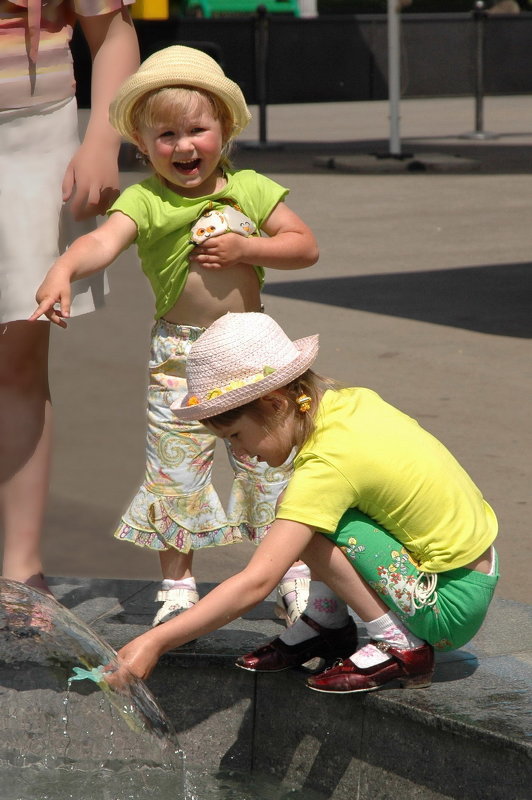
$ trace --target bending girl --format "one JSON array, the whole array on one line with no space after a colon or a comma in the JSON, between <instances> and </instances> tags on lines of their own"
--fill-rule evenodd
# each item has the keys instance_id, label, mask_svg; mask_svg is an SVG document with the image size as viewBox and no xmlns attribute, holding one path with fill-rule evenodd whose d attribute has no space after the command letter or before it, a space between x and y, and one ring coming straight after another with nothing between
<instances>
[{"instance_id":1,"label":"bending girl","mask_svg":"<svg viewBox=\"0 0 532 800\"><path fill-rule=\"evenodd\" d=\"M292 562L300 557L313 571L308 606L295 624L270 643L237 659L237 666L253 671L275 671L297 666L314 657L341 658L340 664L307 679L310 688L326 692L353 692L373 690L398 679L403 686L428 687L434 670L434 649L444 651L461 647L475 635L484 619L498 579L497 557L492 545L498 531L495 514L471 479L445 446L413 420L367 388L342 388L316 375L310 368L318 352L317 335L292 342L274 320L263 314L225 314L192 345L187 367L188 396L173 408L178 419L201 419L210 430L230 441L235 452L278 467L295 446L294 471L277 510L277 518L245 569L216 587L190 611L136 638L118 652L121 662L138 677L147 678L162 653L228 623L265 599ZM347 612L349 605L365 624L370 642L358 650L356 630Z\"/></svg>"}]
</instances>

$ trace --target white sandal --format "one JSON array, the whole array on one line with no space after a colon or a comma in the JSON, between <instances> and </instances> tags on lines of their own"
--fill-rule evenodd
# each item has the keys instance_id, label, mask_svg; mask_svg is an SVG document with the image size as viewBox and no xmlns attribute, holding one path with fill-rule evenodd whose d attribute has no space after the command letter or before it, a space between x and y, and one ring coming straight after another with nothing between
<instances>
[{"instance_id":1,"label":"white sandal","mask_svg":"<svg viewBox=\"0 0 532 800\"><path fill-rule=\"evenodd\" d=\"M196 604L199 600L199 596L196 590L185 588L175 588L171 589L162 589L157 592L156 601L164 603L157 612L152 623L152 628L171 619Z\"/></svg>"},{"instance_id":2,"label":"white sandal","mask_svg":"<svg viewBox=\"0 0 532 800\"><path fill-rule=\"evenodd\" d=\"M277 588L277 600L275 608L275 613L278 618L285 619L287 627L292 626L305 610L308 602L310 582L310 578L296 578L282 581ZM287 602L286 597L290 593L295 593L290 602Z\"/></svg>"}]
</instances>

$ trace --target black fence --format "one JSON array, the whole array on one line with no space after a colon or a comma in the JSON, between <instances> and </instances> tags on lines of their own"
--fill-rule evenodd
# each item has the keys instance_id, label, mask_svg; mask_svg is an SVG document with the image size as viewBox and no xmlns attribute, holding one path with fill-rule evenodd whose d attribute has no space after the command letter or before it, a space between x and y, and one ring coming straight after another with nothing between
<instances>
[{"instance_id":1,"label":"black fence","mask_svg":"<svg viewBox=\"0 0 532 800\"><path fill-rule=\"evenodd\" d=\"M189 19L176 18L163 21L135 21L143 59L158 49L177 43L199 47L215 57L229 76L241 86L248 103L291 103L387 99L387 15L330 16L302 19L258 15L250 18ZM401 92L403 97L423 97L473 95L476 84L478 26L472 14L417 14L401 16ZM486 16L482 23L484 63L483 87L486 94L532 94L532 12L513 16ZM76 31L72 45L75 57L79 104L84 108L90 105L90 60L82 36Z\"/></svg>"}]
</instances>

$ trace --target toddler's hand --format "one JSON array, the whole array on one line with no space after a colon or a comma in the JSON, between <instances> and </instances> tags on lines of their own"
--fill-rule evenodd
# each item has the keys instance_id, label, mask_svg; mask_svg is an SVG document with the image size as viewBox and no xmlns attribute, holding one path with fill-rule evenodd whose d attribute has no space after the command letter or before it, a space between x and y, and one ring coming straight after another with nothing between
<instances>
[{"instance_id":1,"label":"toddler's hand","mask_svg":"<svg viewBox=\"0 0 532 800\"><path fill-rule=\"evenodd\" d=\"M249 239L237 234L230 232L210 239L201 244L196 246L192 252L190 258L191 262L205 268L214 269L221 269L234 266L245 261L244 257L249 248Z\"/></svg>"},{"instance_id":2,"label":"toddler's hand","mask_svg":"<svg viewBox=\"0 0 532 800\"><path fill-rule=\"evenodd\" d=\"M67 327L65 319L70 316L71 298L71 286L70 281L56 280L47 277L36 292L36 299L38 306L29 318L29 321L36 321L40 316L44 315L53 323L63 328ZM56 303L59 303L59 308L56 308Z\"/></svg>"}]
</instances>

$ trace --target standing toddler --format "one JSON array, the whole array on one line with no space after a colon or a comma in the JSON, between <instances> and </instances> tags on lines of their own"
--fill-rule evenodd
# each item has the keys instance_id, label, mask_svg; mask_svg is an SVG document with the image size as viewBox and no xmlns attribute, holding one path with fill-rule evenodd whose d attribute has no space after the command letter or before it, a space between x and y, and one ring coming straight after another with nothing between
<instances>
[{"instance_id":1,"label":"standing toddler","mask_svg":"<svg viewBox=\"0 0 532 800\"><path fill-rule=\"evenodd\" d=\"M177 421L170 407L186 395L185 365L190 348L206 328L227 312L255 312L261 309L260 291L264 278L264 268L297 269L315 264L319 253L313 233L285 203L287 189L253 170L233 170L227 157L230 145L251 119L241 90L208 55L189 47L173 46L155 53L122 85L111 107L110 121L125 138L135 143L154 171L150 178L127 188L110 209L108 221L96 231L80 238L53 266L36 295L39 305L31 319L44 315L63 328L69 314L71 283L103 269L135 241L141 263L155 295L155 322L152 332L149 373L146 477L115 532L116 537L159 552L163 582L157 598L162 604L153 620L156 626L199 600L191 567L194 550L241 541L243 534L258 544L274 519L277 498L292 471L290 459L274 469L249 458L236 459L229 448L228 452L235 476L226 512L210 482L216 437L199 422ZM293 619L307 604L302 588L308 586L307 567L295 565L282 582L282 611Z\"/></svg>"}]
</instances>

